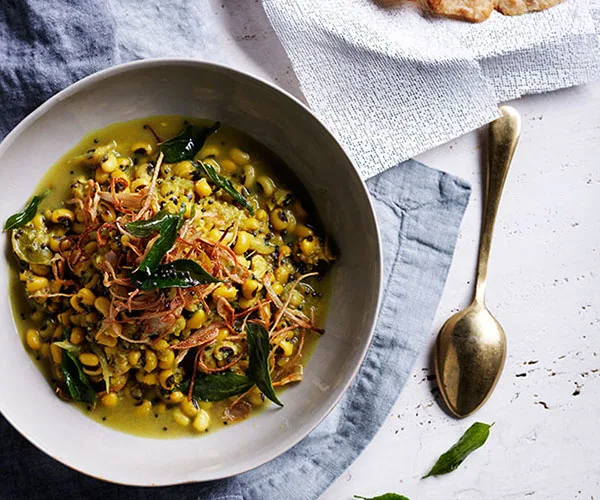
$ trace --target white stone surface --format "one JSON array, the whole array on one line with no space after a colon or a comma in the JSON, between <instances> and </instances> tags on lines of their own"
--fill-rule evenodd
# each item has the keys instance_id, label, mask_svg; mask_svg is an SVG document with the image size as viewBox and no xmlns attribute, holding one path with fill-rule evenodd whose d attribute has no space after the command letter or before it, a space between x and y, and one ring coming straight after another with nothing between
<instances>
[{"instance_id":1,"label":"white stone surface","mask_svg":"<svg viewBox=\"0 0 600 500\"><path fill-rule=\"evenodd\" d=\"M505 188L496 229L489 274L488 305L505 329L509 340L508 357L503 376L490 401L474 417L459 421L445 414L432 390L435 382L427 379L430 374L430 352L423 352L414 367L413 374L382 429L358 460L324 494L321 500L346 500L356 494L371 496L393 491L417 499L600 499L600 279L600 83L528 98L511 103L523 114L523 133ZM482 132L474 132L419 156L419 161L470 180L474 191L465 216L448 282L431 333L431 343L446 318L470 302L479 232L481 198ZM258 0L211 0L224 52L214 58L272 81L299 96L298 85L283 50L270 27ZM451 475L421 480L441 452L446 451L473 421L495 422L488 443Z\"/></svg>"}]
</instances>

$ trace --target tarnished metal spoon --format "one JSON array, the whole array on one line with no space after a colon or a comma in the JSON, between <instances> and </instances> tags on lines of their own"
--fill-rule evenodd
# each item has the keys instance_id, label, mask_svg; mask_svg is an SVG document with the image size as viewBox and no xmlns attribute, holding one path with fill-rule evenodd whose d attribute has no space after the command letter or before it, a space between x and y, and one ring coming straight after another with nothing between
<instances>
[{"instance_id":1,"label":"tarnished metal spoon","mask_svg":"<svg viewBox=\"0 0 600 500\"><path fill-rule=\"evenodd\" d=\"M480 242L475 295L471 304L464 310L452 316L445 322L438 335L435 347L435 367L438 384L444 400L451 412L461 418L471 414L484 404L493 390L500 376L506 358L506 338L502 327L485 306L485 291L487 279L487 268L495 220L504 184L521 131L521 119L517 111L511 107L505 106L500 108L502 116L490 124L489 129L488 162L485 201Z\"/></svg>"}]
</instances>

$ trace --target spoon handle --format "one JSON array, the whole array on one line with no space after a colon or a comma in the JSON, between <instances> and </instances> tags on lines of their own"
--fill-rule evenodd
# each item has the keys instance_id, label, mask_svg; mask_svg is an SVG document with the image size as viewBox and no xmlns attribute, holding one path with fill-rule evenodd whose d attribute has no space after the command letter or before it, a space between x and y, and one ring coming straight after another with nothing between
<instances>
[{"instance_id":1,"label":"spoon handle","mask_svg":"<svg viewBox=\"0 0 600 500\"><path fill-rule=\"evenodd\" d=\"M493 231L496 217L504 185L508 172L521 132L521 119L519 114L514 108L507 106L501 106L500 111L503 115L489 125L488 164L486 182L485 201L479 250L475 301L483 305L485 298L485 291L487 280L487 269Z\"/></svg>"}]
</instances>

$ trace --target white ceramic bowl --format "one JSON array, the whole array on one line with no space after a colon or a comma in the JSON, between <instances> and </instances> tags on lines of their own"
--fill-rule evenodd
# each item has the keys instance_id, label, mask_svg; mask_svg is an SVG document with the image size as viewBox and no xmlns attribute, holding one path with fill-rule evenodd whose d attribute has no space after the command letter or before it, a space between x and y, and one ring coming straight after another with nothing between
<instances>
[{"instance_id":1,"label":"white ceramic bowl","mask_svg":"<svg viewBox=\"0 0 600 500\"><path fill-rule=\"evenodd\" d=\"M227 68L198 61L162 59L129 63L97 73L69 87L42 105L13 130L0 145L0 177L1 195L0 222L24 205L42 174L87 132L117 122L151 115L174 114L216 119L246 132L282 157L299 178L313 198L325 226L339 247L341 256L335 267L335 279L325 333L307 367L305 380L283 393L284 409L272 407L247 421L203 436L166 440L139 438L100 425L58 399L26 353L14 326L8 296L9 238L2 236L5 257L0 261L0 282L6 291L0 294L0 411L21 434L46 453L65 464L87 474L113 482L136 485L165 485L222 478L241 473L277 457L305 437L335 406L354 377L369 346L379 302L382 264L377 226L366 188L340 145L308 109L291 96L260 80Z\"/></svg>"}]
</instances>

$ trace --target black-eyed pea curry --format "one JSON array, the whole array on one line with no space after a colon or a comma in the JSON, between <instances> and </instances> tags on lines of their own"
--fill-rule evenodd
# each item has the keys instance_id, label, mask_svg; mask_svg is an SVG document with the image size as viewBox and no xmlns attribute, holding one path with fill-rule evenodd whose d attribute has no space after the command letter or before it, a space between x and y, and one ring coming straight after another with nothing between
<instances>
[{"instance_id":1,"label":"black-eyed pea curry","mask_svg":"<svg viewBox=\"0 0 600 500\"><path fill-rule=\"evenodd\" d=\"M327 299L323 276L333 260L330 248L301 192L285 181L281 161L244 135L224 126L176 117L153 117L114 125L92 133L51 169L24 210L6 220L18 266L13 284L13 309L27 349L38 359L59 398L76 403L95 419L128 433L166 437L202 432L244 419L267 402L282 406L275 388L301 381L308 351L319 336Z\"/></svg>"}]
</instances>

